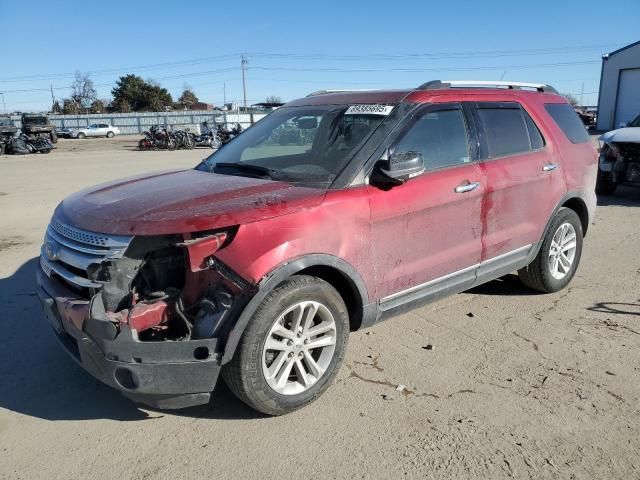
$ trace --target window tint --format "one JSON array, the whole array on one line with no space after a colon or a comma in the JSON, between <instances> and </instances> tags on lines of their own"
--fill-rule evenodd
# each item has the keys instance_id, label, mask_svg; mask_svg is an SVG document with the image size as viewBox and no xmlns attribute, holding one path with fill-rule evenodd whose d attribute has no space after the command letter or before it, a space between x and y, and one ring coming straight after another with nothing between
<instances>
[{"instance_id":1,"label":"window tint","mask_svg":"<svg viewBox=\"0 0 640 480\"><path fill-rule=\"evenodd\" d=\"M584 125L573 108L568 104L545 104L545 108L550 115L566 136L572 143L583 143L589 141L589 136Z\"/></svg>"},{"instance_id":2,"label":"window tint","mask_svg":"<svg viewBox=\"0 0 640 480\"><path fill-rule=\"evenodd\" d=\"M522 111L518 106L510 107L498 107L484 106L480 104L478 110L478 114L482 123L488 148L488 157L493 158L517 153L526 152L531 149L528 132Z\"/></svg>"},{"instance_id":3,"label":"window tint","mask_svg":"<svg viewBox=\"0 0 640 480\"><path fill-rule=\"evenodd\" d=\"M434 169L466 163L470 161L467 136L463 114L460 109L442 110L426 113L420 117L394 148L396 152L416 151L421 152L427 169Z\"/></svg>"},{"instance_id":4,"label":"window tint","mask_svg":"<svg viewBox=\"0 0 640 480\"><path fill-rule=\"evenodd\" d=\"M110 127L106 124L99 124L98 127L101 128L107 128Z\"/></svg>"},{"instance_id":5,"label":"window tint","mask_svg":"<svg viewBox=\"0 0 640 480\"><path fill-rule=\"evenodd\" d=\"M523 112L529 135L532 150L540 149L544 147L544 140L537 126L533 120L526 111L523 110Z\"/></svg>"}]
</instances>

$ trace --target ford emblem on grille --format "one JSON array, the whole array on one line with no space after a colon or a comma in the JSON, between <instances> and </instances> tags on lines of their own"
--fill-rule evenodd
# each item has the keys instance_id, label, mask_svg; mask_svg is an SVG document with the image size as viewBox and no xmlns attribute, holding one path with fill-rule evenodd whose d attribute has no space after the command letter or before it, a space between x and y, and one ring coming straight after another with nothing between
<instances>
[{"instance_id":1,"label":"ford emblem on grille","mask_svg":"<svg viewBox=\"0 0 640 480\"><path fill-rule=\"evenodd\" d=\"M58 258L59 253L58 246L54 243L50 241L47 241L44 245L44 252L49 260L52 261L56 261L59 257Z\"/></svg>"}]
</instances>

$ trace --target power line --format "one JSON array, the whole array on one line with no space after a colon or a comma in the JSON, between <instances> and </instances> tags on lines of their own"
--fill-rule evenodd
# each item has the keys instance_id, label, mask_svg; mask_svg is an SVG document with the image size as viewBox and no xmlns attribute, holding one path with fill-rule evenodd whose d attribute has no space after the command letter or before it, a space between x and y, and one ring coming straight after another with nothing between
<instances>
[{"instance_id":1,"label":"power line","mask_svg":"<svg viewBox=\"0 0 640 480\"><path fill-rule=\"evenodd\" d=\"M565 54L610 48L621 45L617 43L608 43L606 44L581 45L547 48L503 50L456 51L448 51L421 53L404 53L396 54L378 53L351 55L343 55L320 53L293 53L261 52L247 53L245 57L315 60L351 61L374 60L417 60L426 59L431 60L441 58L451 59L476 58L493 58L497 57L560 54ZM238 53L196 58L185 60L94 70L90 70L84 73L96 76L134 70L138 71L208 63L228 59L237 58ZM36 74L5 77L0 77L0 82L12 82L46 80L66 78L72 78L76 73L68 72L64 73Z\"/></svg>"}]
</instances>

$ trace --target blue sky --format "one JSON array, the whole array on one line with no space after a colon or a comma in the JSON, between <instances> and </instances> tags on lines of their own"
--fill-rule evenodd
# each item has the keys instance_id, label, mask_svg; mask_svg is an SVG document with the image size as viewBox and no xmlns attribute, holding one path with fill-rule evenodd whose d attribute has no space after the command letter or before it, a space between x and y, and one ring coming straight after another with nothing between
<instances>
[{"instance_id":1,"label":"blue sky","mask_svg":"<svg viewBox=\"0 0 640 480\"><path fill-rule=\"evenodd\" d=\"M498 79L543 82L579 97L583 90L585 104L596 104L602 54L639 40L640 0L514 2L510 1L406 2L375 1L275 2L228 1L220 2L185 2L158 0L154 2L96 1L16 1L0 0L0 42L5 46L0 71L0 88L9 111L47 110L51 103L50 84L57 98L65 98L75 70L90 73L101 98L109 98L111 87L120 74L133 73L158 81L176 97L187 83L203 101L222 104L224 83L227 101L242 99L240 53L248 55L247 85L249 103L263 101L268 94L289 100L322 88L399 88L415 86L431 79Z\"/></svg>"}]
</instances>

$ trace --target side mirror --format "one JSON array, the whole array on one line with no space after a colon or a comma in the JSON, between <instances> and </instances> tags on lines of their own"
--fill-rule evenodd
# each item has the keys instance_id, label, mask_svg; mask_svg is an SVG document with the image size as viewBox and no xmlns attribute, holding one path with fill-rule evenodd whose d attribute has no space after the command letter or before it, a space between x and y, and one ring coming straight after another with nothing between
<instances>
[{"instance_id":1,"label":"side mirror","mask_svg":"<svg viewBox=\"0 0 640 480\"><path fill-rule=\"evenodd\" d=\"M624 128L628 126L628 122L620 122L618 126L618 128Z\"/></svg>"},{"instance_id":2,"label":"side mirror","mask_svg":"<svg viewBox=\"0 0 640 480\"><path fill-rule=\"evenodd\" d=\"M390 183L398 185L404 183L408 180L424 172L425 168L423 157L420 152L412 151L396 152L390 155L387 155L388 159L381 159L378 164L376 170L388 181L385 183Z\"/></svg>"}]
</instances>

